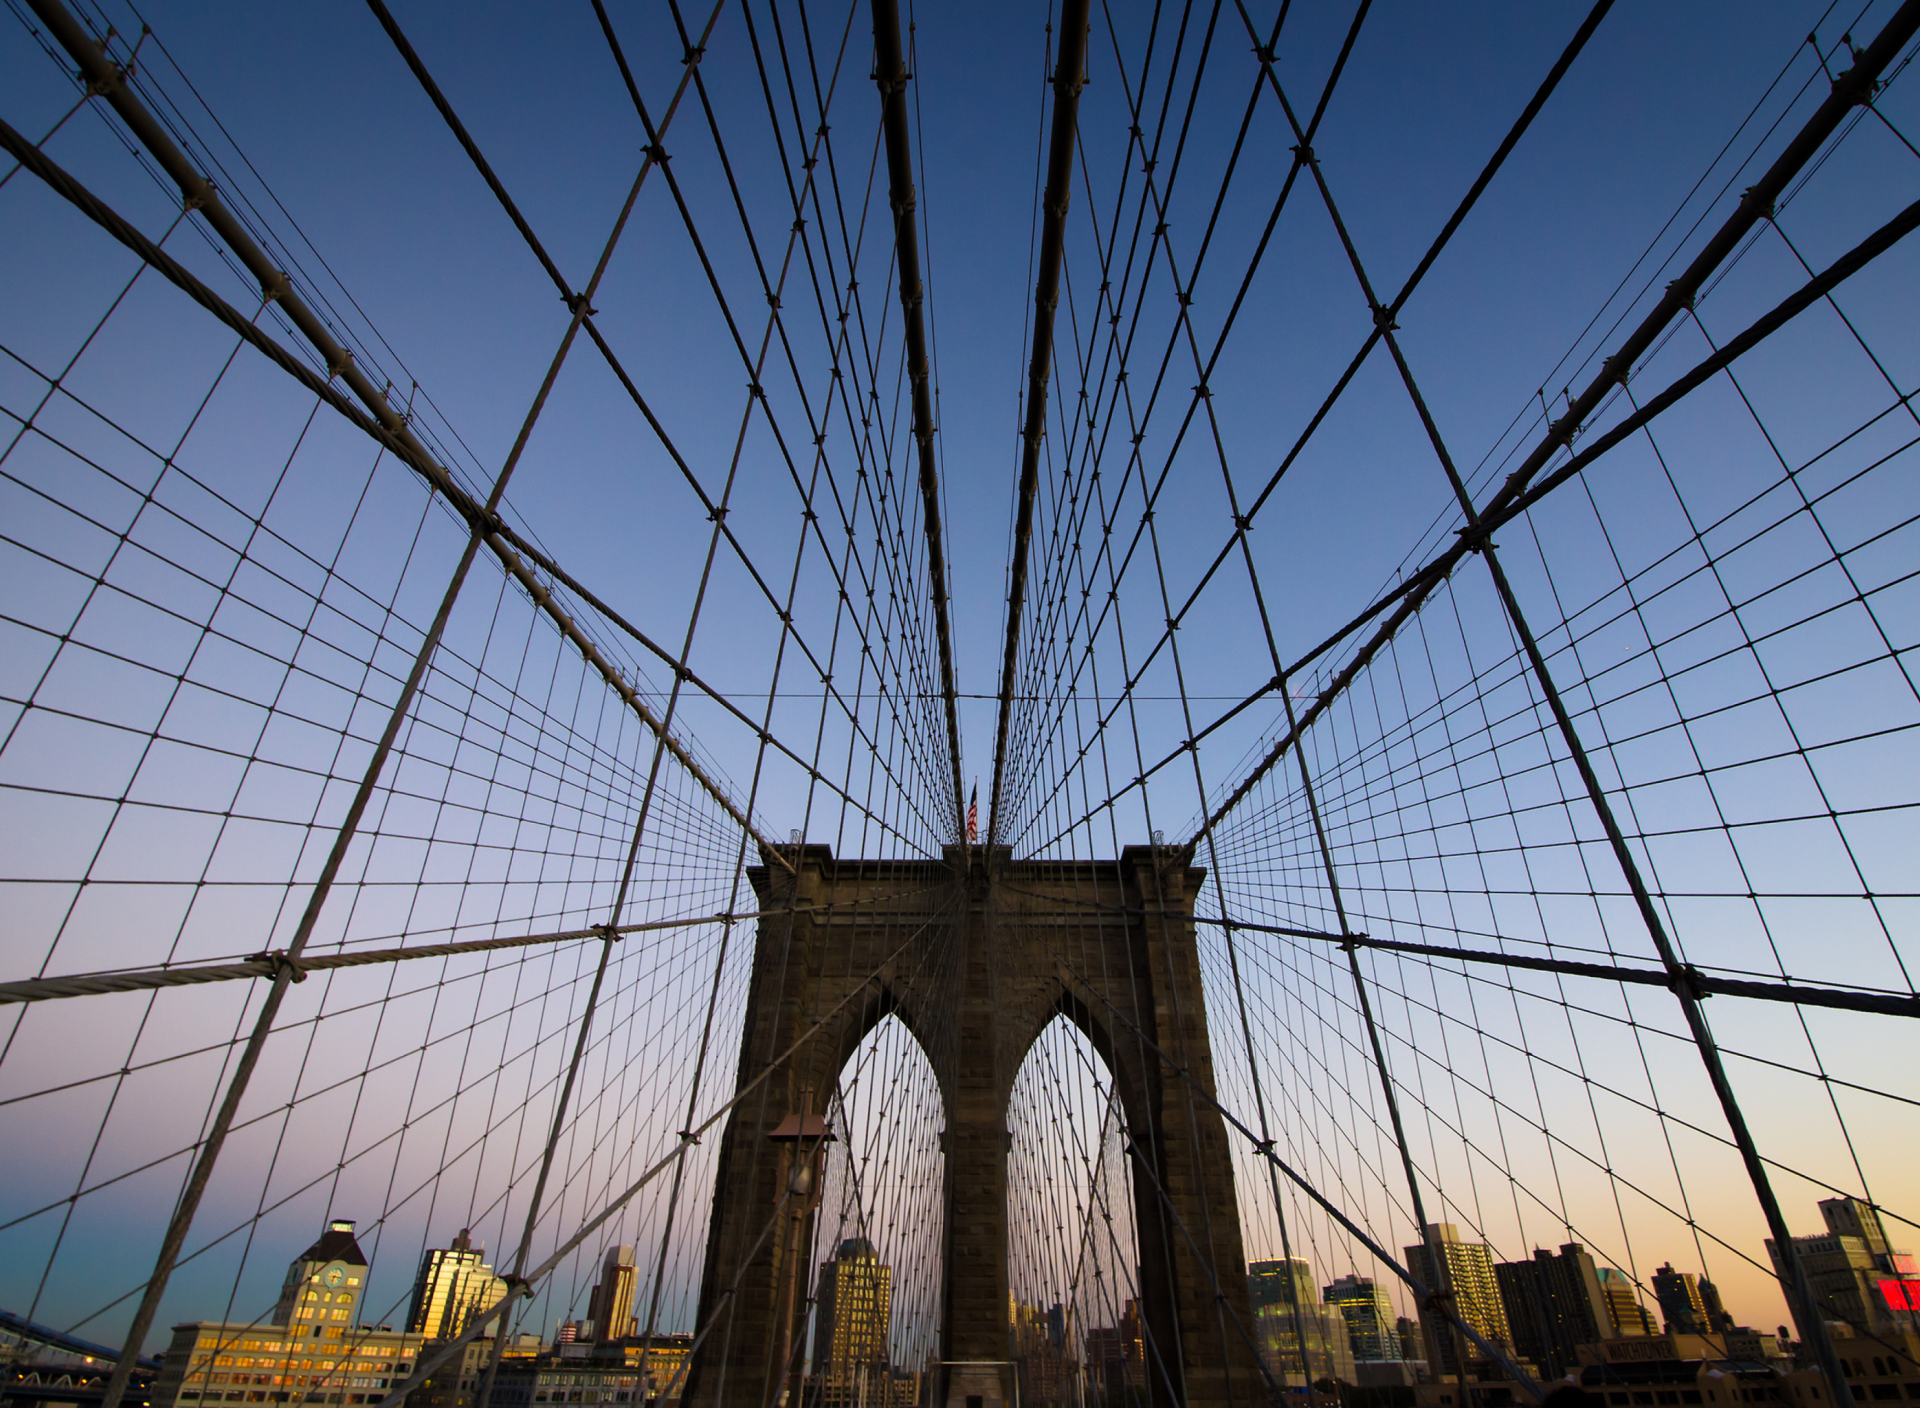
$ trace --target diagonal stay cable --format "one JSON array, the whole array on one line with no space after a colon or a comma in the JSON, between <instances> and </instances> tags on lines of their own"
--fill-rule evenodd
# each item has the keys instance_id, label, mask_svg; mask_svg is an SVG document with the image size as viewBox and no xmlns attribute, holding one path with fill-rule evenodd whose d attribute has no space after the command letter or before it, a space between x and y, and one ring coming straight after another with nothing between
<instances>
[{"instance_id":1,"label":"diagonal stay cable","mask_svg":"<svg viewBox=\"0 0 1920 1408\"><path fill-rule=\"evenodd\" d=\"M389 447L446 499L450 507L477 530L504 566L652 731L664 736L667 748L741 828L776 851L721 786L677 739L665 734L660 721L636 690L553 598L505 536L497 514L477 503L411 436L404 425L392 428L362 409L300 359L263 332L67 172L37 152L20 133L0 119L0 142L47 184L278 365L365 432Z\"/></svg>"},{"instance_id":2,"label":"diagonal stay cable","mask_svg":"<svg viewBox=\"0 0 1920 1408\"><path fill-rule=\"evenodd\" d=\"M574 293L424 63L381 0L367 1L430 100L560 293L561 299L573 310L579 295ZM594 311L588 307L580 323L616 379L641 415L728 545L777 614L781 609L780 600L727 522L725 510L712 499L594 321ZM674 182L670 167L666 165L661 138L673 120L688 85L699 82L699 66L705 42L718 18L720 7L716 6L698 43L688 40L686 71L658 122L645 119L650 134L647 152L648 169L658 165L671 186ZM569 581L569 586L656 654L660 649L610 613ZM847 713L857 732L862 730L856 715L829 683L828 692ZM812 649L792 630L796 642L816 670L822 668ZM678 676L718 701L715 694L689 675ZM663 655L677 672L684 669L684 662ZM558 570L546 562L542 568L558 578ZM615 44L614 52L624 71L626 64ZM742 345L741 350L751 371L752 360ZM784 752L792 753L776 740L768 740ZM614 38L603 16L610 44ZM863 636L863 648L871 651Z\"/></svg>"},{"instance_id":3,"label":"diagonal stay cable","mask_svg":"<svg viewBox=\"0 0 1920 1408\"><path fill-rule=\"evenodd\" d=\"M1284 733L1255 768L1209 816L1212 825L1228 814L1371 660L1460 562L1488 535L1527 509L1739 358L1920 227L1920 202L1912 204L1725 345L1551 474L1531 484L1531 472L1518 471L1481 512L1478 523L1392 592L1387 593L1293 666L1290 675L1390 608L1391 613L1301 715L1298 725ZM1558 421L1549 438L1555 447L1573 429ZM1178 751L1149 770L1148 775L1179 756Z\"/></svg>"},{"instance_id":4,"label":"diagonal stay cable","mask_svg":"<svg viewBox=\"0 0 1920 1408\"><path fill-rule=\"evenodd\" d=\"M1481 1334L1460 1315L1450 1296L1428 1288L1407 1268L1293 1168L1274 1153L1271 1141L1263 1141L1181 1065L1173 1059L1115 1004L1085 978L1060 953L1044 945L1064 972L1133 1034L1135 1040L1185 1083L1193 1095L1214 1109L1221 1118L1249 1140L1253 1148L1407 1285L1424 1308L1444 1316L1462 1334L1505 1370L1513 1382L1529 1392L1537 1402L1544 1402L1545 1392L1529 1374L1515 1364L1505 1348Z\"/></svg>"},{"instance_id":5,"label":"diagonal stay cable","mask_svg":"<svg viewBox=\"0 0 1920 1408\"><path fill-rule=\"evenodd\" d=\"M1757 224L1768 218L1778 198L1802 168L1812 161L1852 109L1870 96L1878 76L1920 28L1920 0L1907 0L1850 68L1834 81L1832 91L1681 274L1669 284L1660 300L1602 365L1597 374L1484 506L1474 534L1485 534L1539 496L1526 494L1537 474L1576 437L1614 389L1630 377L1637 363ZM1480 538L1465 534L1400 588L1385 596L1329 640L1335 643L1398 600L1400 604L1302 717L1208 817L1209 827L1226 815L1279 760L1296 736L1339 694ZM1737 339L1743 352L1913 229L1911 207L1783 304ZM1737 355L1731 343L1709 362L1718 363L1699 379L1703 380ZM1674 402L1662 399L1662 410Z\"/></svg>"},{"instance_id":6,"label":"diagonal stay cable","mask_svg":"<svg viewBox=\"0 0 1920 1408\"><path fill-rule=\"evenodd\" d=\"M516 1299L531 1298L533 1285L543 1279L656 1178L683 1159L702 1135L766 1082L857 999L862 999L890 965L943 916L935 915L910 931L900 944L882 958L860 983L850 985L845 995L783 1049L764 1068L698 1124L679 1132L675 1148L654 1163L533 1269L509 1282L509 1292L487 1310L475 1316L459 1335L440 1344L433 1353L417 1358L412 1376L381 1399L376 1408L401 1408L410 1394L511 1308Z\"/></svg>"}]
</instances>

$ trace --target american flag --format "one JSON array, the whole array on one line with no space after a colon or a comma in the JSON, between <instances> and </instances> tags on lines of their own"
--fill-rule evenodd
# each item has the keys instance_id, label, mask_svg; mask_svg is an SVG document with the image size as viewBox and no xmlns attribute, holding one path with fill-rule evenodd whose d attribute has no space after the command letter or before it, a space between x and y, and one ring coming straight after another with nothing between
<instances>
[{"instance_id":1,"label":"american flag","mask_svg":"<svg viewBox=\"0 0 1920 1408\"><path fill-rule=\"evenodd\" d=\"M966 822L966 840L969 845L978 844L977 785L977 781L973 787L967 811Z\"/></svg>"}]
</instances>

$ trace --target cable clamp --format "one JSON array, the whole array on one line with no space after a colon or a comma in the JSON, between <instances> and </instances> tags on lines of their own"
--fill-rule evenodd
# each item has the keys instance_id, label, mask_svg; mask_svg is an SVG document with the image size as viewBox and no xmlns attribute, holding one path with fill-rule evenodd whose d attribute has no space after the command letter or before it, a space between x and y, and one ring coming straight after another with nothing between
<instances>
[{"instance_id":1,"label":"cable clamp","mask_svg":"<svg viewBox=\"0 0 1920 1408\"><path fill-rule=\"evenodd\" d=\"M664 164L670 161L670 155L661 143L655 142L642 148L645 155L653 161Z\"/></svg>"},{"instance_id":2,"label":"cable clamp","mask_svg":"<svg viewBox=\"0 0 1920 1408\"><path fill-rule=\"evenodd\" d=\"M1316 165L1316 160L1314 150L1310 145L1302 143L1289 148L1299 163L1305 165Z\"/></svg>"},{"instance_id":3,"label":"cable clamp","mask_svg":"<svg viewBox=\"0 0 1920 1408\"><path fill-rule=\"evenodd\" d=\"M587 303L587 296L583 293L573 293L560 296L570 312L578 316L597 316L598 310Z\"/></svg>"},{"instance_id":4,"label":"cable clamp","mask_svg":"<svg viewBox=\"0 0 1920 1408\"><path fill-rule=\"evenodd\" d=\"M348 349L342 348L336 357L329 359L327 368L330 380L336 378L341 377L352 364L353 360L353 353Z\"/></svg>"},{"instance_id":5,"label":"cable clamp","mask_svg":"<svg viewBox=\"0 0 1920 1408\"><path fill-rule=\"evenodd\" d=\"M300 983L306 981L306 969L283 949L258 952L250 956L250 961L268 964L271 972L267 975L277 979L285 975L290 983Z\"/></svg>"},{"instance_id":6,"label":"cable clamp","mask_svg":"<svg viewBox=\"0 0 1920 1408\"><path fill-rule=\"evenodd\" d=\"M1249 531L1253 525L1250 516L1242 514L1234 514L1233 521L1237 531L1244 532Z\"/></svg>"},{"instance_id":7,"label":"cable clamp","mask_svg":"<svg viewBox=\"0 0 1920 1408\"><path fill-rule=\"evenodd\" d=\"M1681 966L1673 976L1671 985L1676 992L1690 997L1697 1001L1703 1000L1711 995L1704 985L1704 975L1695 965L1687 964Z\"/></svg>"},{"instance_id":8,"label":"cable clamp","mask_svg":"<svg viewBox=\"0 0 1920 1408\"><path fill-rule=\"evenodd\" d=\"M1274 45L1270 44L1264 45L1256 44L1253 49L1263 66L1269 66L1278 61Z\"/></svg>"},{"instance_id":9,"label":"cable clamp","mask_svg":"<svg viewBox=\"0 0 1920 1408\"><path fill-rule=\"evenodd\" d=\"M620 936L617 927L610 921L593 927L593 931L599 934L605 942L610 944L617 941Z\"/></svg>"},{"instance_id":10,"label":"cable clamp","mask_svg":"<svg viewBox=\"0 0 1920 1408\"><path fill-rule=\"evenodd\" d=\"M683 1129L677 1132L679 1138L683 1145L690 1145L697 1146L701 1143L698 1134L688 1129Z\"/></svg>"},{"instance_id":11,"label":"cable clamp","mask_svg":"<svg viewBox=\"0 0 1920 1408\"><path fill-rule=\"evenodd\" d=\"M268 302L280 300L292 292L290 280L284 271L275 270L270 279L262 280L261 287L263 295Z\"/></svg>"},{"instance_id":12,"label":"cable clamp","mask_svg":"<svg viewBox=\"0 0 1920 1408\"><path fill-rule=\"evenodd\" d=\"M688 46L681 61L684 66L698 63L704 55L704 46Z\"/></svg>"},{"instance_id":13,"label":"cable clamp","mask_svg":"<svg viewBox=\"0 0 1920 1408\"><path fill-rule=\"evenodd\" d=\"M1372 310L1374 323L1377 330L1384 334L1398 330L1399 326L1394 320L1392 311L1387 307L1376 304Z\"/></svg>"}]
</instances>

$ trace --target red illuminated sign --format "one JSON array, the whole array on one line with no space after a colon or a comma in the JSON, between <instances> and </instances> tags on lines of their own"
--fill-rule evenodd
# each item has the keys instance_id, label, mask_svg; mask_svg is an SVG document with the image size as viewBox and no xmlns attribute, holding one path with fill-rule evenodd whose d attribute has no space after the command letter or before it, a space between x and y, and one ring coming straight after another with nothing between
<instances>
[{"instance_id":1,"label":"red illuminated sign","mask_svg":"<svg viewBox=\"0 0 1920 1408\"><path fill-rule=\"evenodd\" d=\"M1911 1310L1920 1311L1920 1282L1910 1282L1901 1280L1885 1279L1877 1281L1880 1291L1890 1308L1898 1310Z\"/></svg>"}]
</instances>

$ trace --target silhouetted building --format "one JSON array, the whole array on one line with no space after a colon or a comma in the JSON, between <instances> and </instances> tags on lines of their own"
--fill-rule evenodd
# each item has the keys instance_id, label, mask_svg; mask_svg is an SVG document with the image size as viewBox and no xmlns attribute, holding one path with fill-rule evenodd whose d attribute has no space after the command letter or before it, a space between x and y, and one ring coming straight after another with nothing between
<instances>
[{"instance_id":1,"label":"silhouetted building","mask_svg":"<svg viewBox=\"0 0 1920 1408\"><path fill-rule=\"evenodd\" d=\"M1669 1262L1655 1270L1652 1279L1652 1287L1659 1306L1667 1333L1698 1334L1707 1328L1706 1313L1694 1275L1676 1271Z\"/></svg>"},{"instance_id":2,"label":"silhouetted building","mask_svg":"<svg viewBox=\"0 0 1920 1408\"><path fill-rule=\"evenodd\" d=\"M1253 1339L1267 1370L1278 1384L1304 1386L1329 1378L1350 1384L1355 1381L1354 1361L1345 1318L1340 1309L1319 1300L1310 1267L1303 1259L1252 1262L1248 1267L1249 1291L1254 1320Z\"/></svg>"},{"instance_id":3,"label":"silhouetted building","mask_svg":"<svg viewBox=\"0 0 1920 1408\"><path fill-rule=\"evenodd\" d=\"M1395 1322L1395 1333L1399 1343L1401 1360L1411 1362L1424 1360L1424 1345L1418 1323L1410 1317L1398 1316Z\"/></svg>"},{"instance_id":4,"label":"silhouetted building","mask_svg":"<svg viewBox=\"0 0 1920 1408\"><path fill-rule=\"evenodd\" d=\"M880 1263L872 1244L863 1237L842 1241L835 1257L821 1265L818 1287L813 1356L813 1371L822 1407L883 1404L890 1390L889 1341L891 1306L891 1268Z\"/></svg>"},{"instance_id":5,"label":"silhouetted building","mask_svg":"<svg viewBox=\"0 0 1920 1408\"><path fill-rule=\"evenodd\" d=\"M1723 1331L1733 1328L1733 1317L1725 1309L1717 1288L1711 1280L1703 1278L1696 1285L1705 1314L1708 1331Z\"/></svg>"},{"instance_id":6,"label":"silhouetted building","mask_svg":"<svg viewBox=\"0 0 1920 1408\"><path fill-rule=\"evenodd\" d=\"M1578 1362L1577 1349L1613 1337L1613 1322L1593 1259L1580 1243L1562 1244L1557 1255L1537 1248L1529 1260L1496 1264L1495 1275L1516 1355L1537 1364L1552 1377L1559 1377Z\"/></svg>"},{"instance_id":7,"label":"silhouetted building","mask_svg":"<svg viewBox=\"0 0 1920 1408\"><path fill-rule=\"evenodd\" d=\"M1431 1290L1450 1296L1452 1305L1462 1321L1489 1342L1511 1348L1512 1336L1494 1272L1490 1248L1484 1243L1462 1241L1454 1224L1428 1224L1425 1243L1404 1248L1410 1272ZM1424 1307L1420 1316L1430 1370L1435 1375L1458 1375L1464 1355L1468 1378L1490 1374L1485 1352L1465 1337L1444 1317Z\"/></svg>"},{"instance_id":8,"label":"silhouetted building","mask_svg":"<svg viewBox=\"0 0 1920 1408\"><path fill-rule=\"evenodd\" d=\"M1102 1401L1119 1404L1128 1394L1139 1395L1147 1389L1146 1358L1142 1318L1136 1301L1128 1300L1123 1305L1119 1326L1089 1327L1085 1338L1086 1367L1090 1391Z\"/></svg>"},{"instance_id":9,"label":"silhouetted building","mask_svg":"<svg viewBox=\"0 0 1920 1408\"><path fill-rule=\"evenodd\" d=\"M459 1336L473 1317L491 1308L508 1293L506 1284L483 1259L485 1249L470 1242L468 1230L463 1228L449 1248L427 1250L422 1259L407 1320L407 1331L445 1340Z\"/></svg>"},{"instance_id":10,"label":"silhouetted building","mask_svg":"<svg viewBox=\"0 0 1920 1408\"><path fill-rule=\"evenodd\" d=\"M1383 1362L1403 1359L1402 1347L1395 1329L1394 1310L1384 1291L1371 1279L1349 1273L1323 1288L1323 1301L1339 1311L1346 1323L1352 1356L1355 1362Z\"/></svg>"}]
</instances>

